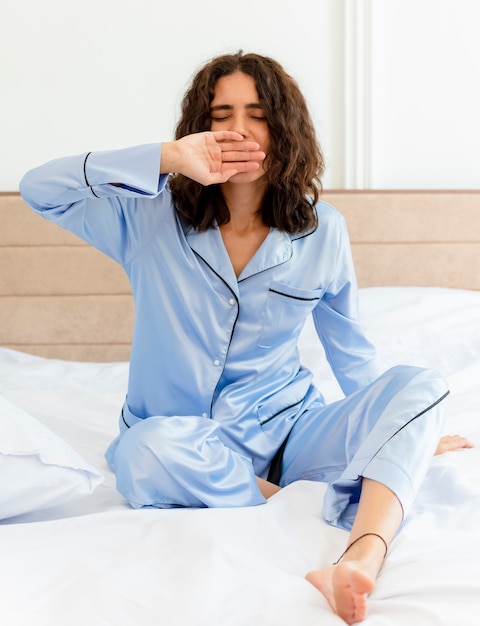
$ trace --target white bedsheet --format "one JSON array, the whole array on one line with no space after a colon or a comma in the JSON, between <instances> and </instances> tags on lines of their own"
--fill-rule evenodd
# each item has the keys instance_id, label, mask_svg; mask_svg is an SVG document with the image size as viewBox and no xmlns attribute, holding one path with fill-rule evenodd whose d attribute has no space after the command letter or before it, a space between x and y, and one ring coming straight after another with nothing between
<instances>
[{"instance_id":1,"label":"white bedsheet","mask_svg":"<svg viewBox=\"0 0 480 626\"><path fill-rule=\"evenodd\" d=\"M0 522L0 620L6 626L165 626L340 626L344 622L332 614L324 599L303 577L307 571L333 562L344 548L347 534L326 524L320 516L324 485L303 481L284 489L264 506L243 509L183 510L131 509L114 490L114 479L102 455L117 430L118 413L125 395L128 367L125 363L109 364L75 363L43 359L0 348L0 393L49 427L105 474L105 480L91 496L55 508ZM480 293L436 288L378 288L361 290L362 316L386 368L400 362L435 367L448 376L452 393L446 434L462 433L472 439L479 447L435 458L412 513L393 542L370 601L365 626L413 625L478 626L480 618ZM315 369L317 379L328 379L326 396L333 400L339 393L315 340L312 325L307 325L300 340L305 364Z\"/></svg>"}]
</instances>

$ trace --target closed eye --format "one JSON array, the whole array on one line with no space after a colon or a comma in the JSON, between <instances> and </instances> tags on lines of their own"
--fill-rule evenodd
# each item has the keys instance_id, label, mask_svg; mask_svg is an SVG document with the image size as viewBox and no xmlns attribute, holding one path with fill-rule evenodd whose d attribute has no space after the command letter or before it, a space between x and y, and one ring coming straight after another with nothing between
<instances>
[{"instance_id":1,"label":"closed eye","mask_svg":"<svg viewBox=\"0 0 480 626\"><path fill-rule=\"evenodd\" d=\"M213 116L211 117L212 121L224 121L230 119L231 115L227 115L225 116ZM265 116L255 115L250 115L249 118L258 121L265 121L266 117Z\"/></svg>"},{"instance_id":2,"label":"closed eye","mask_svg":"<svg viewBox=\"0 0 480 626\"><path fill-rule=\"evenodd\" d=\"M230 119L234 107L231 105L221 104L219 105L215 105L211 107L211 117L212 121L224 121ZM250 119L261 121L266 121L263 108L259 103L250 103L244 106L249 113Z\"/></svg>"}]
</instances>

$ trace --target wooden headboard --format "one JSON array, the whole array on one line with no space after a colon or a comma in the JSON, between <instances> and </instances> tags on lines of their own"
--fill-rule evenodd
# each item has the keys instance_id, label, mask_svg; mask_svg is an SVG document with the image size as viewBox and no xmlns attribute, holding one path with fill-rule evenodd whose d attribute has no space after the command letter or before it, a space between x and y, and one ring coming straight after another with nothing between
<instances>
[{"instance_id":1,"label":"wooden headboard","mask_svg":"<svg viewBox=\"0 0 480 626\"><path fill-rule=\"evenodd\" d=\"M35 215L24 203L18 193L0 193L0 345L50 358L98 361L128 360L134 310L129 285L123 270L112 261L71 234ZM360 286L436 286L480 290L480 191L328 191L322 196L346 217Z\"/></svg>"}]
</instances>

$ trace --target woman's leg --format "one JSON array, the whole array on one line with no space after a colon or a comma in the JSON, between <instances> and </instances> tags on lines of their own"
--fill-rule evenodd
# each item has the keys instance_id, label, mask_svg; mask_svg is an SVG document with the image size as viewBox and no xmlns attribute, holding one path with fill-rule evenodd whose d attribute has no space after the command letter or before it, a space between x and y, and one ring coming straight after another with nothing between
<instances>
[{"instance_id":1,"label":"woman's leg","mask_svg":"<svg viewBox=\"0 0 480 626\"><path fill-rule=\"evenodd\" d=\"M363 478L369 478L386 486L396 495L406 514L423 480L439 442L444 419L448 391L445 380L436 372L408 366L398 366L388 371L371 384L346 398L326 407L313 407L301 416L292 429L285 448L282 467L281 487L301 479L325 482L329 484L324 500L324 514L327 522L350 531L357 513Z\"/></svg>"},{"instance_id":2,"label":"woman's leg","mask_svg":"<svg viewBox=\"0 0 480 626\"><path fill-rule=\"evenodd\" d=\"M263 504L265 500L257 484L251 460L226 446L218 436L219 425L212 420L198 416L154 416L133 423L130 416L129 426L113 443L107 452L107 458L116 475L117 489L130 503L133 507L152 506L160 508L187 507L236 507Z\"/></svg>"},{"instance_id":3,"label":"woman's leg","mask_svg":"<svg viewBox=\"0 0 480 626\"><path fill-rule=\"evenodd\" d=\"M367 611L367 597L373 590L376 578L383 562L387 548L398 529L403 517L403 512L399 501L392 491L378 482L365 478L362 482L361 494L357 512L345 552L336 564L332 566L309 572L306 577L309 582L319 589L326 598L334 612L344 619L348 625L365 619Z\"/></svg>"},{"instance_id":4,"label":"woman's leg","mask_svg":"<svg viewBox=\"0 0 480 626\"><path fill-rule=\"evenodd\" d=\"M324 514L327 521L350 531L346 551L335 565L321 568L307 574L307 579L322 592L335 612L350 624L363 620L366 615L368 594L372 592L388 546L398 529L422 482L439 442L445 410L445 399L448 394L446 383L440 375L430 370L400 366L387 372L371 385L329 407L312 409L311 414L303 415L292 430L285 451L281 485L301 479L318 480L329 483L324 500Z\"/></svg>"}]
</instances>

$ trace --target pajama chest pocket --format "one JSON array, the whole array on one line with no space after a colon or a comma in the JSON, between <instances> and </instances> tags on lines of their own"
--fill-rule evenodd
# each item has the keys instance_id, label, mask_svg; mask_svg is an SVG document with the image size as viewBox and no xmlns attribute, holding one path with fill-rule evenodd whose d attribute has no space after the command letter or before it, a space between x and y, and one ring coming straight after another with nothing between
<instances>
[{"instance_id":1,"label":"pajama chest pocket","mask_svg":"<svg viewBox=\"0 0 480 626\"><path fill-rule=\"evenodd\" d=\"M261 328L257 343L259 347L269 348L289 341L299 336L308 315L315 307L324 293L324 289L308 290L300 289L278 282L273 282L270 286L265 307L263 313Z\"/></svg>"}]
</instances>

